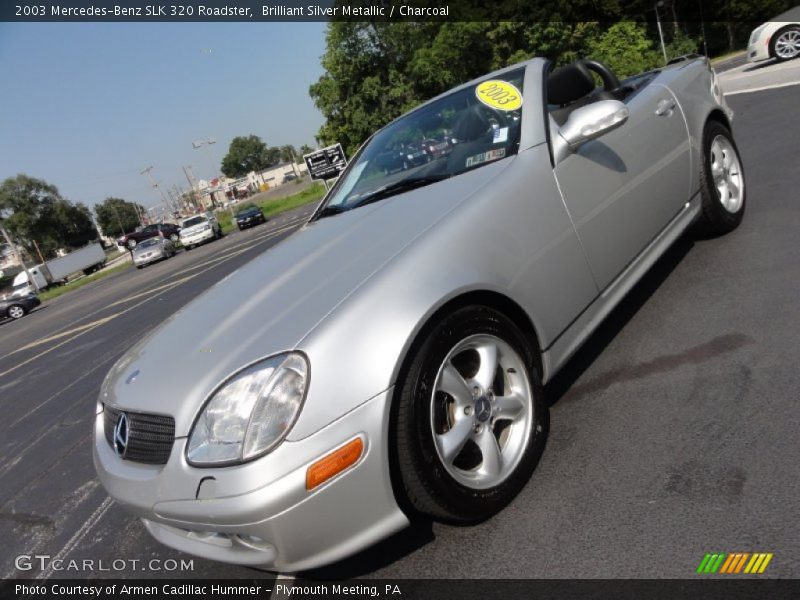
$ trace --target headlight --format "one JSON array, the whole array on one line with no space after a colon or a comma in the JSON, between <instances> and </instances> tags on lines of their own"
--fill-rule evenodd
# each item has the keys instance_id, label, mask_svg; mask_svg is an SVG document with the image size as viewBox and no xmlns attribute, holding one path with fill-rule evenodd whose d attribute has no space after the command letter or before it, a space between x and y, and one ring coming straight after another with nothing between
<instances>
[{"instance_id":1,"label":"headlight","mask_svg":"<svg viewBox=\"0 0 800 600\"><path fill-rule=\"evenodd\" d=\"M187 448L187 458L190 464L202 466L242 463L264 455L278 445L288 434L298 415L302 405L308 381L308 365L306 359L299 353L287 353L270 358L241 371L221 386L207 402L191 431Z\"/></svg>"}]
</instances>

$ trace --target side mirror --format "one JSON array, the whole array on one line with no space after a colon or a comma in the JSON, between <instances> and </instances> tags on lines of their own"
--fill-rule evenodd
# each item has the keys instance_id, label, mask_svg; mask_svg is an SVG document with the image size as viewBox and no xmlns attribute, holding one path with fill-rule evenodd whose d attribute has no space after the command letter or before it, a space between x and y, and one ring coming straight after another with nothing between
<instances>
[{"instance_id":1,"label":"side mirror","mask_svg":"<svg viewBox=\"0 0 800 600\"><path fill-rule=\"evenodd\" d=\"M629 110L622 102L615 100L601 100L579 108L570 114L566 123L561 127L559 132L570 151L574 151L587 142L595 139L623 125L629 117Z\"/></svg>"}]
</instances>

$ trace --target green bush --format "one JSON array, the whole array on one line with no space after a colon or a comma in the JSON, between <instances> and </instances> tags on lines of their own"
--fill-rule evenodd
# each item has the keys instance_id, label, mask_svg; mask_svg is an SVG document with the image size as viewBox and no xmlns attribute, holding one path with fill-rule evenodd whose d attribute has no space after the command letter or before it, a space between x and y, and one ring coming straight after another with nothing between
<instances>
[{"instance_id":1,"label":"green bush","mask_svg":"<svg viewBox=\"0 0 800 600\"><path fill-rule=\"evenodd\" d=\"M589 57L605 62L621 78L626 77L655 68L663 62L648 36L644 25L634 22L627 21L614 24L600 36L588 42Z\"/></svg>"},{"instance_id":2,"label":"green bush","mask_svg":"<svg viewBox=\"0 0 800 600\"><path fill-rule=\"evenodd\" d=\"M690 37L678 29L670 43L666 45L666 50L668 59L672 59L678 57L697 52L699 45L698 40Z\"/></svg>"}]
</instances>

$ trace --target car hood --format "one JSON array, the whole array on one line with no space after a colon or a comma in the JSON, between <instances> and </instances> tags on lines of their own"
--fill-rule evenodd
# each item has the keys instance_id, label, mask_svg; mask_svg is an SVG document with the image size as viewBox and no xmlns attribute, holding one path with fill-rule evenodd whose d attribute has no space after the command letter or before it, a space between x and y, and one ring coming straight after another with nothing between
<instances>
[{"instance_id":1,"label":"car hood","mask_svg":"<svg viewBox=\"0 0 800 600\"><path fill-rule=\"evenodd\" d=\"M159 243L155 245L151 245L143 247L141 245L137 245L133 251L134 256L136 256L152 252L157 252L161 251L162 247Z\"/></svg>"},{"instance_id":2,"label":"car hood","mask_svg":"<svg viewBox=\"0 0 800 600\"><path fill-rule=\"evenodd\" d=\"M236 371L269 356L294 349L301 340L342 301L409 244L506 167L512 159L507 159L438 183L389 198L375 204L307 224L285 240L225 278L175 314L134 347L112 368L101 390L100 400L128 410L172 415L176 422L176 437L187 436L198 409L212 392Z\"/></svg>"}]
</instances>

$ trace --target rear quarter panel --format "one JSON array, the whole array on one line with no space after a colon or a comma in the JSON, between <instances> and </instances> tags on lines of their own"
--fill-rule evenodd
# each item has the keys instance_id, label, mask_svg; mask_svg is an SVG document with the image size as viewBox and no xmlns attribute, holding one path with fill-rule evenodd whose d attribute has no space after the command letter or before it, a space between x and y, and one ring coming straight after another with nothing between
<instances>
[{"instance_id":1,"label":"rear quarter panel","mask_svg":"<svg viewBox=\"0 0 800 600\"><path fill-rule=\"evenodd\" d=\"M703 131L710 114L716 110L722 111L730 124L734 113L726 104L706 58L699 58L669 67L660 73L656 81L670 88L675 95L683 112L688 128L692 156L691 191L692 196L699 192L699 177L702 166L702 141ZM716 98L713 90L716 85L718 93Z\"/></svg>"}]
</instances>

